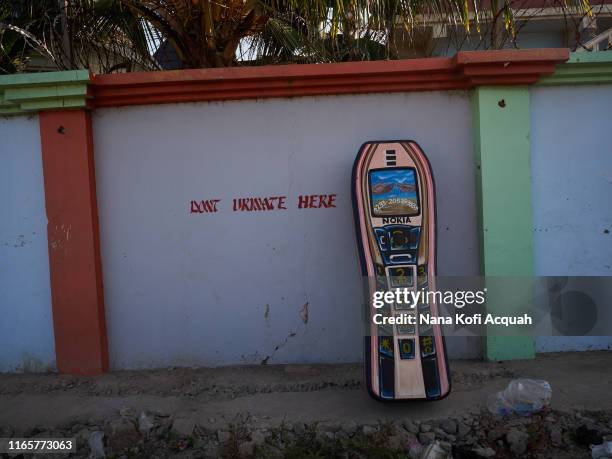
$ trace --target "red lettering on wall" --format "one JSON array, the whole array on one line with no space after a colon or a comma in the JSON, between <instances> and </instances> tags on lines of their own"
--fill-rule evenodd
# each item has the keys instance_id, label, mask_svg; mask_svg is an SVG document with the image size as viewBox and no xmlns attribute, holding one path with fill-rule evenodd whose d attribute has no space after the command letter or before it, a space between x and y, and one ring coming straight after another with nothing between
<instances>
[{"instance_id":1,"label":"red lettering on wall","mask_svg":"<svg viewBox=\"0 0 612 459\"><path fill-rule=\"evenodd\" d=\"M335 208L336 206L335 200L338 194L327 194L325 195L300 195L298 198L298 208L302 209L313 208L311 209L320 208Z\"/></svg>"},{"instance_id":2,"label":"red lettering on wall","mask_svg":"<svg viewBox=\"0 0 612 459\"><path fill-rule=\"evenodd\" d=\"M272 196L263 198L259 197L237 198L233 198L233 211L244 211L248 212L255 211L263 211L286 210L286 196Z\"/></svg>"},{"instance_id":3,"label":"red lettering on wall","mask_svg":"<svg viewBox=\"0 0 612 459\"><path fill-rule=\"evenodd\" d=\"M274 210L274 203L273 198L263 198L263 205L262 207L266 210Z\"/></svg>"},{"instance_id":4,"label":"red lettering on wall","mask_svg":"<svg viewBox=\"0 0 612 459\"><path fill-rule=\"evenodd\" d=\"M192 200L191 203L191 212L189 213L202 213L204 212L203 208L200 207L200 203L197 202Z\"/></svg>"},{"instance_id":5,"label":"red lettering on wall","mask_svg":"<svg viewBox=\"0 0 612 459\"><path fill-rule=\"evenodd\" d=\"M257 197L233 198L232 203L233 212L271 211L280 210L287 210L287 196L270 196L266 197ZM314 194L312 195L299 195L297 205L298 209L336 208L336 202L337 194ZM190 201L190 213L215 213L219 212L218 203L222 200L218 199L209 199L207 200L194 200Z\"/></svg>"},{"instance_id":6,"label":"red lettering on wall","mask_svg":"<svg viewBox=\"0 0 612 459\"><path fill-rule=\"evenodd\" d=\"M191 200L191 206L190 213L214 213L218 212L217 204L220 202L220 199L212 199L210 200L203 200L197 201Z\"/></svg>"},{"instance_id":7,"label":"red lettering on wall","mask_svg":"<svg viewBox=\"0 0 612 459\"><path fill-rule=\"evenodd\" d=\"M246 211L248 212L252 210L252 205L253 204L249 205L250 203L248 199L240 198L232 200L234 201L233 211Z\"/></svg>"},{"instance_id":8,"label":"red lettering on wall","mask_svg":"<svg viewBox=\"0 0 612 459\"><path fill-rule=\"evenodd\" d=\"M308 198L307 196L300 195L298 198L298 209L307 208Z\"/></svg>"}]
</instances>

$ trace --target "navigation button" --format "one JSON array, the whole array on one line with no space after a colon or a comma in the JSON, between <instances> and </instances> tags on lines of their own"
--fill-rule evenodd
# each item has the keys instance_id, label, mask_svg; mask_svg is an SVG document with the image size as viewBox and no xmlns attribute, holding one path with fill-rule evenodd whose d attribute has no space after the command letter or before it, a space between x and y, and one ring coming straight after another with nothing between
<instances>
[{"instance_id":1,"label":"navigation button","mask_svg":"<svg viewBox=\"0 0 612 459\"><path fill-rule=\"evenodd\" d=\"M389 233L389 237L391 246L391 250L395 251L402 250L409 250L411 247L411 227L403 227L399 226L390 228Z\"/></svg>"}]
</instances>

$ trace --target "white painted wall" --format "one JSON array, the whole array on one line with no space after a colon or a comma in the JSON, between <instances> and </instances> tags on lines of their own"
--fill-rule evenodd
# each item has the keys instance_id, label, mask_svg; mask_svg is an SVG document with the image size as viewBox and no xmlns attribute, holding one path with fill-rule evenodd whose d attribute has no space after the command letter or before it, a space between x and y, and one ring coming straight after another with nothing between
<instances>
[{"instance_id":1,"label":"white painted wall","mask_svg":"<svg viewBox=\"0 0 612 459\"><path fill-rule=\"evenodd\" d=\"M531 120L535 273L540 276L612 276L612 130L610 110L612 106L612 85L587 86L535 87L531 89ZM601 349L612 349L612 337L549 337L538 337L536 348L538 352Z\"/></svg>"},{"instance_id":2,"label":"white painted wall","mask_svg":"<svg viewBox=\"0 0 612 459\"><path fill-rule=\"evenodd\" d=\"M38 117L0 117L0 372L15 371L44 371L55 367L54 335L52 321L45 205Z\"/></svg>"},{"instance_id":3,"label":"white painted wall","mask_svg":"<svg viewBox=\"0 0 612 459\"><path fill-rule=\"evenodd\" d=\"M105 297L112 368L136 368L182 365L258 364L267 358L269 363L348 362L362 359L360 277L354 236L350 188L352 164L361 144L367 140L404 138L418 141L432 162L438 193L439 242L439 274L473 275L478 273L478 264L470 110L468 95L463 92L444 92L305 98L101 109L94 113L95 156ZM230 210L233 197L287 195L289 211L236 214ZM298 194L338 193L336 209L296 210ZM189 215L189 200L222 198L219 214ZM461 337L450 344L450 356L475 357L481 348ZM309 312L307 324L299 314L307 302Z\"/></svg>"}]
</instances>

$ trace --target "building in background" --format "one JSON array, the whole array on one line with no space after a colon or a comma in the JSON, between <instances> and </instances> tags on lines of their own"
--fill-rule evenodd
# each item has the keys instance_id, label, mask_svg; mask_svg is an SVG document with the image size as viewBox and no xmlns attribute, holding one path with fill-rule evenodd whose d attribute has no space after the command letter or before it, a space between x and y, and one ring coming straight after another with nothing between
<instances>
[{"instance_id":1,"label":"building in background","mask_svg":"<svg viewBox=\"0 0 612 459\"><path fill-rule=\"evenodd\" d=\"M400 31L397 38L399 58L443 56L451 56L460 50L481 50L501 48L527 49L532 48L569 48L573 51L591 51L612 49L612 0L599 0L591 2L593 15L589 17L582 13L572 13L555 2L544 0L524 0L515 2L517 6L514 11L516 39L506 30L501 20L494 21L491 16L479 16L479 32L475 26L471 26L469 33L462 24L452 25L440 17L431 17L423 18L424 25L411 32Z\"/></svg>"}]
</instances>

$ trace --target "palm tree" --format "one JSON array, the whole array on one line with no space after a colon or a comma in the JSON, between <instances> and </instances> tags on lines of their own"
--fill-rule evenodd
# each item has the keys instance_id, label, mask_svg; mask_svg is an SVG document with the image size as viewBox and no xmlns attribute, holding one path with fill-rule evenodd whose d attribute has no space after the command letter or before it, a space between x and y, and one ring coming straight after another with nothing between
<instances>
[{"instance_id":1,"label":"palm tree","mask_svg":"<svg viewBox=\"0 0 612 459\"><path fill-rule=\"evenodd\" d=\"M30 47L40 53L48 53L58 68L97 67L95 71L106 72L118 70L155 69L159 67L151 52L162 43L167 43L175 52L181 68L225 67L241 64L323 62L398 58L398 36L413 37L412 32L428 17L442 18L450 24L477 29L483 17L493 18L494 32L504 30L512 36L514 32L513 0L18 0L0 0L3 4L16 2L42 5L47 8L43 13L33 13L32 7L28 17L34 24L37 18L42 24L33 35L43 47L30 40ZM0 8L0 44L5 47L9 37L24 47L27 41L23 32L16 41L16 30L9 30ZM589 0L550 0L565 8L574 8L589 13ZM32 27L22 30L29 33Z\"/></svg>"},{"instance_id":2,"label":"palm tree","mask_svg":"<svg viewBox=\"0 0 612 459\"><path fill-rule=\"evenodd\" d=\"M53 62L55 57L40 38L43 34L43 13L53 6L51 0L42 0L37 4L20 3L8 0L0 0L0 73L12 73L24 70L27 65L26 53L32 49L39 54L44 55ZM39 16L36 20L34 15Z\"/></svg>"},{"instance_id":3,"label":"palm tree","mask_svg":"<svg viewBox=\"0 0 612 459\"><path fill-rule=\"evenodd\" d=\"M479 30L480 20L486 17L492 25L490 42L494 48L503 46L502 32L513 38L515 32L513 6L521 0L224 0L119 0L136 15L152 25L160 35L160 39L168 42L176 52L181 67L190 68L233 66L247 58L254 63L322 62L354 60L393 59L398 57L398 37L403 36L412 39L414 29L427 17L442 18L449 23ZM551 6L590 13L589 0L550 0Z\"/></svg>"},{"instance_id":4,"label":"palm tree","mask_svg":"<svg viewBox=\"0 0 612 459\"><path fill-rule=\"evenodd\" d=\"M108 72L120 68L128 70L137 69L152 69L156 66L148 47L148 40L152 32L146 23L118 0L0 0L0 73L12 73L26 70L57 70L89 68L98 72Z\"/></svg>"}]
</instances>

